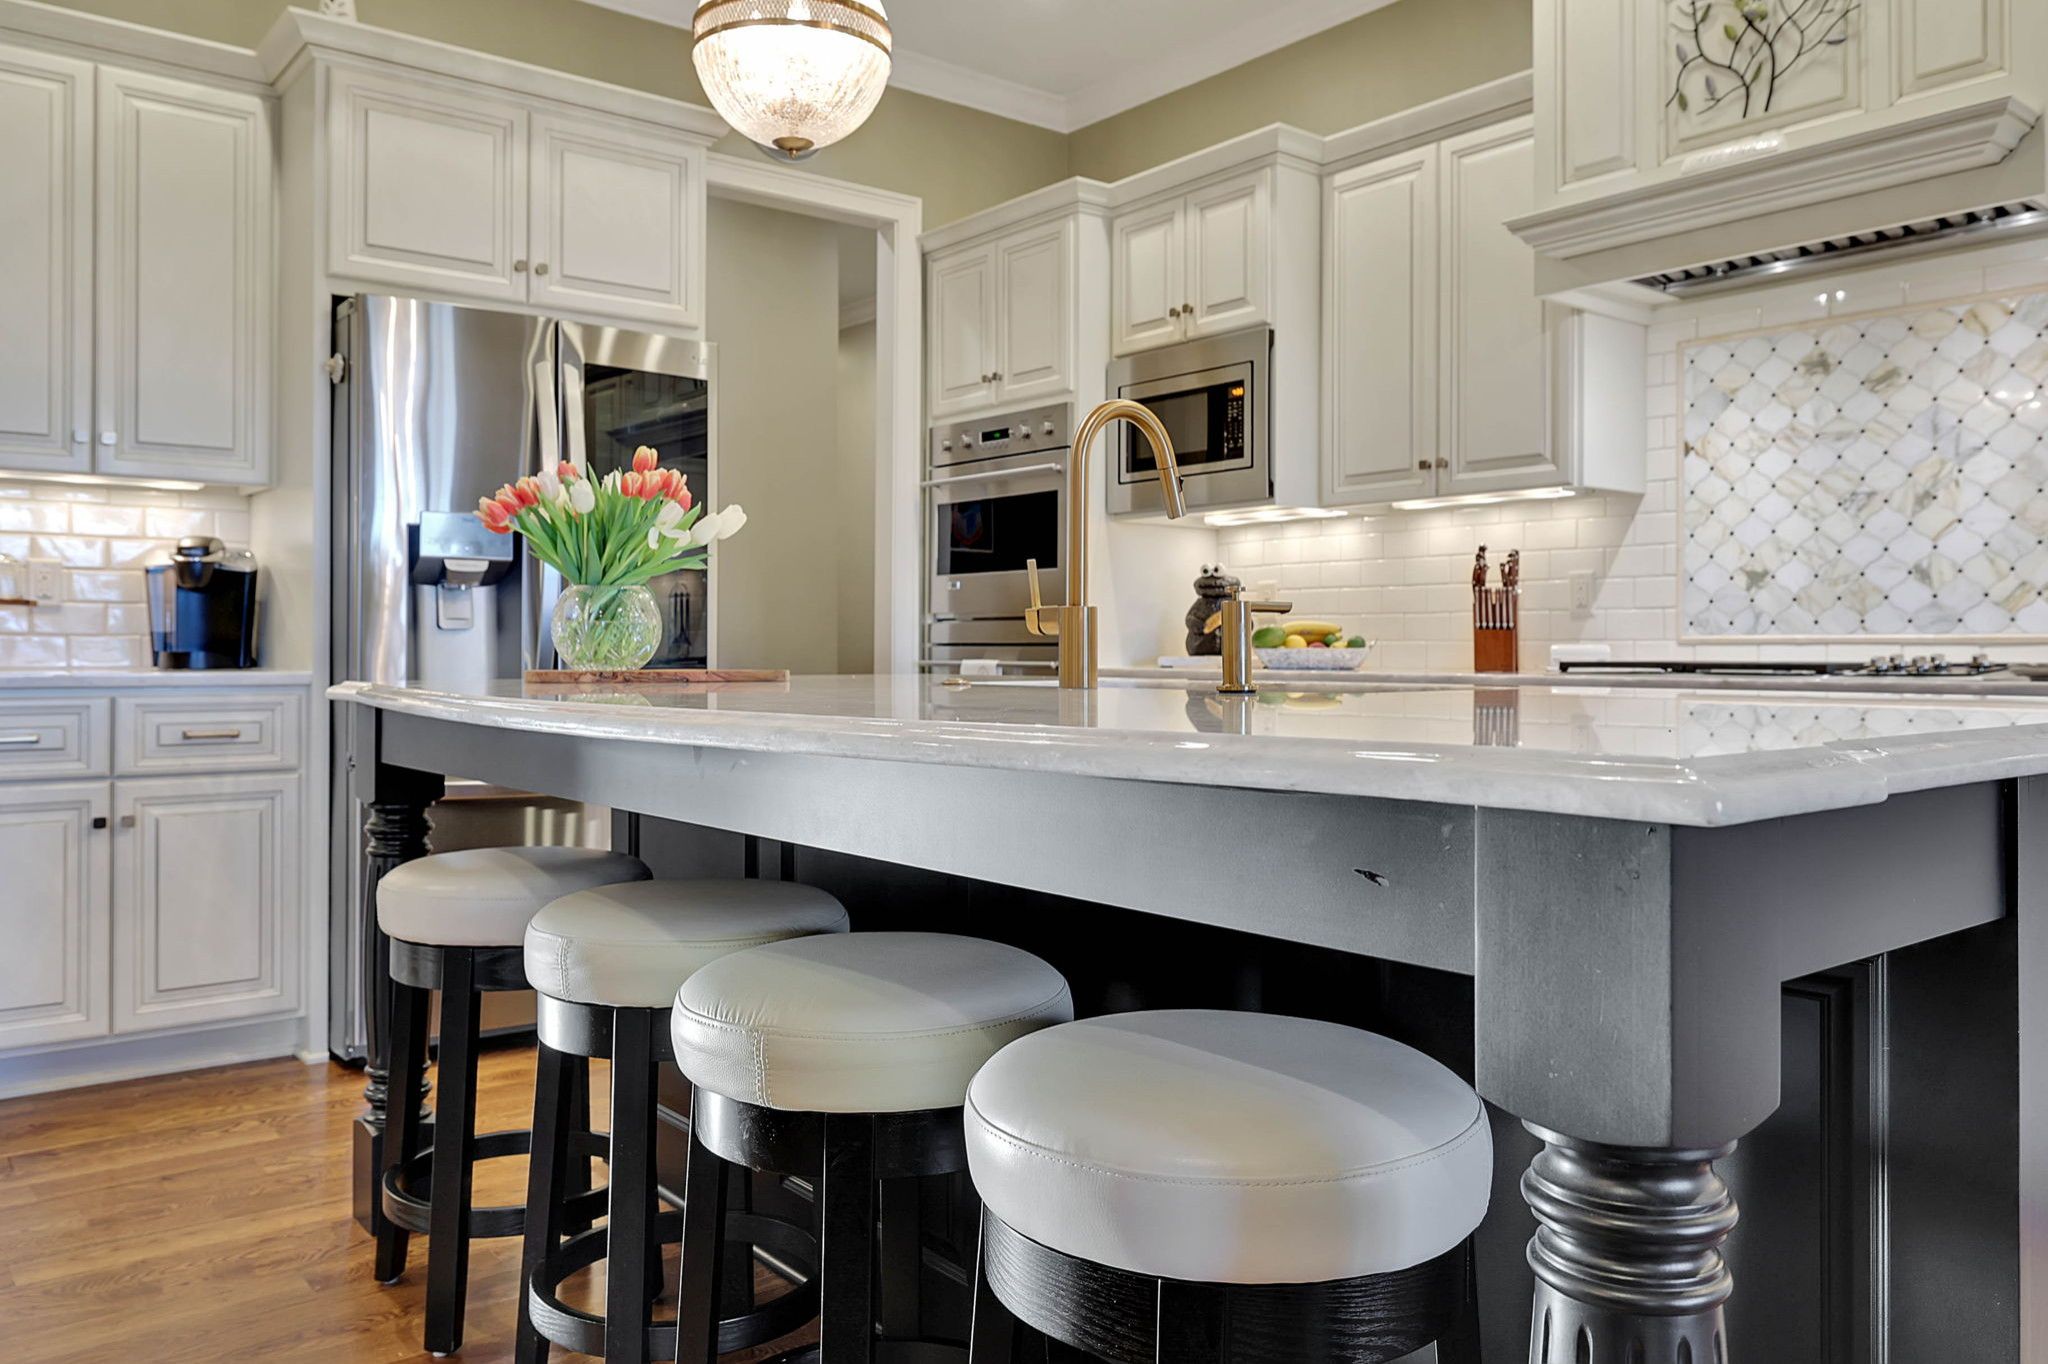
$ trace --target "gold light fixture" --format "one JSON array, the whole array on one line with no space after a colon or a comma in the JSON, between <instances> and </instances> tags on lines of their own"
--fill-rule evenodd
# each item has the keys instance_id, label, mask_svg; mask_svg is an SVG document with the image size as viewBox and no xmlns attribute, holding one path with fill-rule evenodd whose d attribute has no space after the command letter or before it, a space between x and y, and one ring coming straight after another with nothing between
<instances>
[{"instance_id":1,"label":"gold light fixture","mask_svg":"<svg viewBox=\"0 0 2048 1364\"><path fill-rule=\"evenodd\" d=\"M712 105L734 128L779 160L800 160L846 137L865 121L880 101L890 73L892 37L881 0L702 0L693 19L693 63Z\"/></svg>"}]
</instances>

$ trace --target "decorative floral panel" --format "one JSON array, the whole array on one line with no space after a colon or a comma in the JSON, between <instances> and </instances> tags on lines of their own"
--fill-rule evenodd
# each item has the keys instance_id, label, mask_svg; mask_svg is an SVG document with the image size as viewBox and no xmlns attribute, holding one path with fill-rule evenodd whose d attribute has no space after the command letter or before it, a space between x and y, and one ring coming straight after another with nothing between
<instances>
[{"instance_id":1,"label":"decorative floral panel","mask_svg":"<svg viewBox=\"0 0 2048 1364\"><path fill-rule=\"evenodd\" d=\"M1689 636L2048 636L2048 292L1815 324L1807 329L1702 342L1683 352L1684 436L1680 562L1683 633Z\"/></svg>"}]
</instances>

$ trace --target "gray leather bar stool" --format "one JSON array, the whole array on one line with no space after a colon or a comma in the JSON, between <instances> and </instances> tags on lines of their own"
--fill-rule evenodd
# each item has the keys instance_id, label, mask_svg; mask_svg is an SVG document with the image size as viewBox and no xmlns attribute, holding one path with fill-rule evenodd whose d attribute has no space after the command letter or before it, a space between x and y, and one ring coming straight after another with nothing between
<instances>
[{"instance_id":1,"label":"gray leather bar stool","mask_svg":"<svg viewBox=\"0 0 2048 1364\"><path fill-rule=\"evenodd\" d=\"M519 1364L543 1364L552 1345L622 1364L675 1357L676 1327L652 1319L661 1283L660 1245L682 1236L682 1215L659 1209L655 1170L657 1068L670 1058L668 1013L678 989L703 969L734 952L812 935L844 935L849 923L843 906L825 890L790 882L705 879L643 881L591 889L556 900L537 913L525 930L525 976L538 993L539 1052L516 1359ZM714 1303L720 1344L732 1351L791 1332L816 1315L816 1240L809 1230L741 1208L714 1221L716 1247L684 1253L682 1290ZM570 1074L598 1056L610 1059L612 1092L607 1224L592 1229L579 1213L582 1186L569 1180L575 1152ZM752 1251L757 1245L808 1280L803 1287L756 1307L752 1295ZM606 1267L603 1315L566 1306L558 1291L564 1278L600 1262ZM727 1171L719 1171L719 1193L702 1201L723 1205ZM739 1248L721 1273L727 1241Z\"/></svg>"},{"instance_id":2,"label":"gray leather bar stool","mask_svg":"<svg viewBox=\"0 0 2048 1364\"><path fill-rule=\"evenodd\" d=\"M1044 1030L1010 1045L978 1072L967 1093L965 1138L970 1171L984 1204L970 1364L1009 1364L1027 1330L1114 1364L1271 1364L1282 1359L1381 1364L1435 1342L1438 1364L1477 1364L1478 1348L1469 1240L1487 1210L1493 1165L1485 1106L1456 1075L1418 1051L1373 1034L1322 1022L1251 1013L1160 1011L1107 1016Z\"/></svg>"},{"instance_id":3,"label":"gray leather bar stool","mask_svg":"<svg viewBox=\"0 0 2048 1364\"><path fill-rule=\"evenodd\" d=\"M927 933L880 932L795 940L729 955L693 975L677 996L672 1022L675 1059L694 1086L683 1252L686 1266L715 1260L724 1162L820 1180L821 1275L820 1342L807 1353L831 1364L935 1364L963 1356L962 1347L923 1340L917 1292L921 1255L915 1178L964 1169L961 1107L974 1072L1008 1042L1073 1016L1068 983L1049 964L1017 948L971 938ZM720 1346L706 1283L686 1275L678 1310L678 1362L709 1364Z\"/></svg>"},{"instance_id":4,"label":"gray leather bar stool","mask_svg":"<svg viewBox=\"0 0 2048 1364\"><path fill-rule=\"evenodd\" d=\"M623 854L582 848L523 847L467 850L431 855L399 865L377 882L378 925L391 940L392 1019L389 1121L381 1183L384 1225L378 1238L375 1273L380 1282L394 1282L405 1270L410 1232L429 1234L425 1348L439 1357L459 1350L463 1335L470 1239L520 1235L524 1221L523 1207L473 1208L473 1167L478 1160L527 1154L529 1132L475 1133L480 1003L484 992L527 989L521 946L529 920L552 900L591 887L646 879L651 873L640 860ZM425 1147L419 1105L427 1054L430 992L441 990L439 1078L431 1148Z\"/></svg>"}]
</instances>

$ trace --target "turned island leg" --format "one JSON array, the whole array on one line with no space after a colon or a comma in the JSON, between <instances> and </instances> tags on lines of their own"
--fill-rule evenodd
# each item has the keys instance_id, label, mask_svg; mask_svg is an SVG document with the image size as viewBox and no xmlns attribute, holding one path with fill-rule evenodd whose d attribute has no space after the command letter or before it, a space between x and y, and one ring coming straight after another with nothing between
<instances>
[{"instance_id":1,"label":"turned island leg","mask_svg":"<svg viewBox=\"0 0 2048 1364\"><path fill-rule=\"evenodd\" d=\"M357 768L357 780L370 789L358 791L364 799L364 852L361 899L362 917L359 955L365 1023L365 1110L356 1122L353 1156L353 1218L374 1236L383 1222L378 1182L389 1102L390 1046L392 1007L389 940L377 926L376 885L395 866L427 854L431 823L427 810L443 791L443 777L363 761ZM422 1103L426 1090L424 1084L410 1102Z\"/></svg>"},{"instance_id":2,"label":"turned island leg","mask_svg":"<svg viewBox=\"0 0 2048 1364\"><path fill-rule=\"evenodd\" d=\"M1522 1195L1539 1222L1527 1254L1537 1279L1530 1339L1530 1364L1573 1364L1614 1361L1618 1364L1724 1364L1728 1357L1722 1313L1733 1283L1720 1248L1737 1221L1737 1208L1712 1163L1734 1151L1733 1144L1698 1150L1628 1148L1584 1142L1532 1124L1524 1125L1546 1144L1522 1179Z\"/></svg>"}]
</instances>

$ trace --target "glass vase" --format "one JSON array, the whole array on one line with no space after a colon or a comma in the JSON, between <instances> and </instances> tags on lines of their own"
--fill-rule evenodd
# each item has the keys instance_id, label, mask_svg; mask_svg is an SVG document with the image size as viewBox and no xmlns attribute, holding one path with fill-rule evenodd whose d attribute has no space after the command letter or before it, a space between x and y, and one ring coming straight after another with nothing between
<instances>
[{"instance_id":1,"label":"glass vase","mask_svg":"<svg viewBox=\"0 0 2048 1364\"><path fill-rule=\"evenodd\" d=\"M662 617L654 595L644 586L610 586L570 585L562 591L551 616L554 645L564 668L577 671L629 671L643 667L656 653L662 638Z\"/></svg>"}]
</instances>

